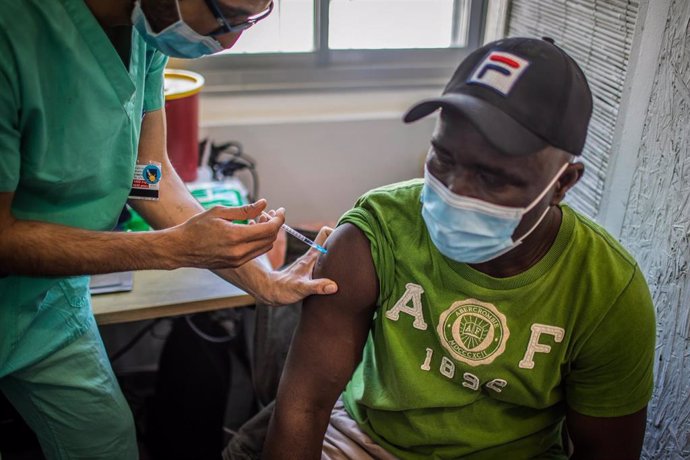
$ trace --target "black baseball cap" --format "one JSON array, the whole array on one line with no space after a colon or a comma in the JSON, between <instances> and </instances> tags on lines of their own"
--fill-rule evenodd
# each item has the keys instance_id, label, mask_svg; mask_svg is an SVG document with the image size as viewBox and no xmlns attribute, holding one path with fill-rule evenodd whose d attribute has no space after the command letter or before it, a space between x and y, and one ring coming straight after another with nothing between
<instances>
[{"instance_id":1,"label":"black baseball cap","mask_svg":"<svg viewBox=\"0 0 690 460\"><path fill-rule=\"evenodd\" d=\"M404 116L404 122L412 122L428 115L439 108L456 111L467 117L492 145L507 155L528 155L549 145L579 156L584 146L592 110L592 95L583 72L574 60L548 38L541 39L527 38L508 38L490 43L476 50L462 61L444 90L442 96L421 101L412 107Z\"/></svg>"}]
</instances>

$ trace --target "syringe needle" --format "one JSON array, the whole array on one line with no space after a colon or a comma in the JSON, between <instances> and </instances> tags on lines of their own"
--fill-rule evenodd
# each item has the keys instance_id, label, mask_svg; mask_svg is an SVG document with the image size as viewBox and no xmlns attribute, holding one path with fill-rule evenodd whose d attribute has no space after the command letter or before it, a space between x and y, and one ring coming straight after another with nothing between
<instances>
[{"instance_id":1,"label":"syringe needle","mask_svg":"<svg viewBox=\"0 0 690 460\"><path fill-rule=\"evenodd\" d=\"M326 255L328 251L322 246L285 224L282 224L281 228L291 235L309 246L314 248ZM264 211L262 211L262 215L270 220L272 217Z\"/></svg>"}]
</instances>

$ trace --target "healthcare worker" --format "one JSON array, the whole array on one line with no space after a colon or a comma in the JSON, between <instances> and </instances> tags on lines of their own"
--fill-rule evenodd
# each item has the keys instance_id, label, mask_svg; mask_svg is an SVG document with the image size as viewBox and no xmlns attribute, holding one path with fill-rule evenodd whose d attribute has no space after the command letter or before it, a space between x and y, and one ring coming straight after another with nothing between
<instances>
[{"instance_id":1,"label":"healthcare worker","mask_svg":"<svg viewBox=\"0 0 690 460\"><path fill-rule=\"evenodd\" d=\"M195 58L231 47L245 29L271 12L271 0L0 0L0 388L37 434L47 459L136 459L138 455L132 416L114 377L92 314L86 275L136 269L173 269L186 266L212 269L268 304L287 304L311 294L333 293L337 288L331 280L310 280L315 254L311 254L285 272L269 272L252 259L270 249L284 218L282 209L255 225L237 225L231 221L256 218L267 205L264 200L239 208L218 208L203 212L174 171L166 155L163 71L168 56ZM157 231L138 233L110 232L132 190L135 167L160 177L158 200L132 200L132 205Z\"/></svg>"}]
</instances>

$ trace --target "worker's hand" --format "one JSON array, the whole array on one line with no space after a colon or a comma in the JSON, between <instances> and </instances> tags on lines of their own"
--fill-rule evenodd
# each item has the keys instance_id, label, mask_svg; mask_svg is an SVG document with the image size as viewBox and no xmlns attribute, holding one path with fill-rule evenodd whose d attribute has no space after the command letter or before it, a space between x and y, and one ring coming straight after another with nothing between
<instances>
[{"instance_id":1,"label":"worker's hand","mask_svg":"<svg viewBox=\"0 0 690 460\"><path fill-rule=\"evenodd\" d=\"M265 219L260 223L254 223L250 225L233 223L233 221L251 220L257 218L266 207L266 200L260 200L254 203L240 207L226 207L218 206L194 216L184 223L169 230L173 235L171 242L171 253L176 255L177 266L217 269L238 267L271 249L280 228L284 221L284 210L280 209L272 214L270 219Z\"/></svg>"},{"instance_id":2,"label":"worker's hand","mask_svg":"<svg viewBox=\"0 0 690 460\"><path fill-rule=\"evenodd\" d=\"M320 253L316 248L310 248L307 253L302 256L289 266L280 271L275 271L271 273L270 281L266 289L259 293L259 300L270 305L285 305L293 303L311 295L328 295L337 292L337 284L329 279L312 279L312 271ZM314 241L323 247L328 237L334 230L329 227L322 227Z\"/></svg>"}]
</instances>

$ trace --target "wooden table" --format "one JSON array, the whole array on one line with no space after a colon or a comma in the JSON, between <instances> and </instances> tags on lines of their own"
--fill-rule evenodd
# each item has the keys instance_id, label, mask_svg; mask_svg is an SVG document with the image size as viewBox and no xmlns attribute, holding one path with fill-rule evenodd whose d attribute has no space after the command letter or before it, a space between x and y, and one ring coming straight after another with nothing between
<instances>
[{"instance_id":1,"label":"wooden table","mask_svg":"<svg viewBox=\"0 0 690 460\"><path fill-rule=\"evenodd\" d=\"M135 272L133 278L133 291L92 295L93 312L98 324L112 324L193 313L220 309L246 306L254 304L254 298L240 289L207 270L186 268L169 271L159 271L155 270Z\"/></svg>"}]
</instances>

